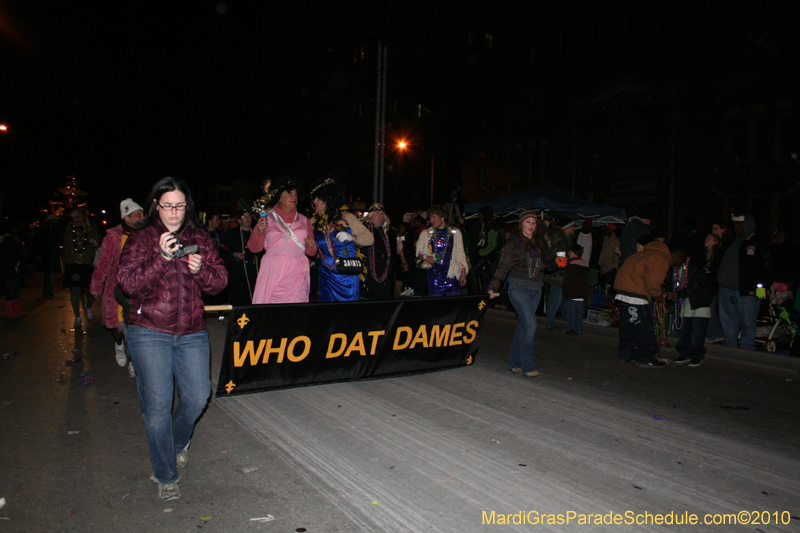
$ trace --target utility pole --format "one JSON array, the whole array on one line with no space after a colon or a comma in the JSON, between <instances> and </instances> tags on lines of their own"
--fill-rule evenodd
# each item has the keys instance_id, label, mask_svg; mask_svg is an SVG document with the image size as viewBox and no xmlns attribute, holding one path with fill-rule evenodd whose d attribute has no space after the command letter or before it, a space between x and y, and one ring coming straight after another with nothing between
<instances>
[{"instance_id":1,"label":"utility pole","mask_svg":"<svg viewBox=\"0 0 800 533\"><path fill-rule=\"evenodd\" d=\"M387 69L387 47L379 41L377 45L377 80L376 103L375 140L374 168L373 189L373 201L375 201L383 203L384 189L385 133L386 91Z\"/></svg>"}]
</instances>

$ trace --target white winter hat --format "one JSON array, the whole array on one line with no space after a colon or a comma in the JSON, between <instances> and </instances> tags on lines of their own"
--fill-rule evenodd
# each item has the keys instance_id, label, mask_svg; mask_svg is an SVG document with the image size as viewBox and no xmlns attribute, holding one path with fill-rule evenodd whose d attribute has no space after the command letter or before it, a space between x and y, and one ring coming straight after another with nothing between
<instances>
[{"instance_id":1,"label":"white winter hat","mask_svg":"<svg viewBox=\"0 0 800 533\"><path fill-rule=\"evenodd\" d=\"M135 202L130 198L127 198L120 203L121 217L122 219L134 212L143 209L140 205Z\"/></svg>"}]
</instances>

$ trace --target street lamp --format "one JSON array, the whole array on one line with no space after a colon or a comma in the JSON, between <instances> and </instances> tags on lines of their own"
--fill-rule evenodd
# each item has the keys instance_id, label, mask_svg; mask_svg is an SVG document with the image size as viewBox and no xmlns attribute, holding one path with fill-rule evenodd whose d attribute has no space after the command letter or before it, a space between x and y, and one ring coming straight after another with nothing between
<instances>
[{"instance_id":1,"label":"street lamp","mask_svg":"<svg viewBox=\"0 0 800 533\"><path fill-rule=\"evenodd\" d=\"M0 131L7 131L8 129L6 125L4 124L0 124Z\"/></svg>"}]
</instances>

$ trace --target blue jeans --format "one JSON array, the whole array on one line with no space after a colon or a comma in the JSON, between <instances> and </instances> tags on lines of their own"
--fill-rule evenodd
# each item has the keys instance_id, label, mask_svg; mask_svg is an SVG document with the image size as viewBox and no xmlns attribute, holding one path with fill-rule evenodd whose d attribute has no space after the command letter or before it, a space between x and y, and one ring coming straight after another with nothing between
<instances>
[{"instance_id":1,"label":"blue jeans","mask_svg":"<svg viewBox=\"0 0 800 533\"><path fill-rule=\"evenodd\" d=\"M562 306L563 288L555 285L550 285L549 294L547 302L547 313L546 328L550 328L555 327L555 319L558 309ZM565 311L562 308L562 317Z\"/></svg>"},{"instance_id":2,"label":"blue jeans","mask_svg":"<svg viewBox=\"0 0 800 533\"><path fill-rule=\"evenodd\" d=\"M509 284L508 290L509 298L517 313L518 317L517 327L513 337L507 369L521 368L524 373L538 370L534 362L534 338L537 327L536 312L541 299L543 289Z\"/></svg>"},{"instance_id":3,"label":"blue jeans","mask_svg":"<svg viewBox=\"0 0 800 533\"><path fill-rule=\"evenodd\" d=\"M737 346L746 349L754 349L756 334L756 321L761 302L754 296L741 296L738 290L733 290L719 286L719 315L724 335L726 345L733 347Z\"/></svg>"},{"instance_id":4,"label":"blue jeans","mask_svg":"<svg viewBox=\"0 0 800 533\"><path fill-rule=\"evenodd\" d=\"M694 360L702 360L706 352L704 344L706 336L706 330L709 319L700 317L687 317L679 320L679 324L682 319L681 328L678 331L679 340L675 346L676 351L681 355Z\"/></svg>"},{"instance_id":5,"label":"blue jeans","mask_svg":"<svg viewBox=\"0 0 800 533\"><path fill-rule=\"evenodd\" d=\"M581 334L582 330L583 316L583 308L584 302L581 300L567 300L562 302L562 313L564 314L567 321L567 329L573 331L578 334Z\"/></svg>"},{"instance_id":6,"label":"blue jeans","mask_svg":"<svg viewBox=\"0 0 800 533\"><path fill-rule=\"evenodd\" d=\"M620 306L619 351L620 360L626 362L634 360L638 363L651 363L659 355L660 349L655 333L652 303L641 305L634 305L618 300L616 301Z\"/></svg>"},{"instance_id":7,"label":"blue jeans","mask_svg":"<svg viewBox=\"0 0 800 533\"><path fill-rule=\"evenodd\" d=\"M211 395L209 338L206 330L183 336L176 336L137 326L128 326L126 336L132 361L135 369L141 409L145 425L154 477L160 483L173 483L179 479L176 463L176 455L188 447L195 423L203 411ZM175 390L177 398L173 413L173 399Z\"/></svg>"}]
</instances>

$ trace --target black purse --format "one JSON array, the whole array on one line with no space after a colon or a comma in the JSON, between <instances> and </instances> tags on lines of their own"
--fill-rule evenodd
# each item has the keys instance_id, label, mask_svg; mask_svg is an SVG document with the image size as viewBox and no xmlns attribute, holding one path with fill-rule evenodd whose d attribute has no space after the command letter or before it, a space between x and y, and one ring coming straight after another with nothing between
<instances>
[{"instance_id":1,"label":"black purse","mask_svg":"<svg viewBox=\"0 0 800 533\"><path fill-rule=\"evenodd\" d=\"M360 275L363 271L363 264L360 258L342 258L338 257L335 259L336 269L337 273L341 275Z\"/></svg>"}]
</instances>

